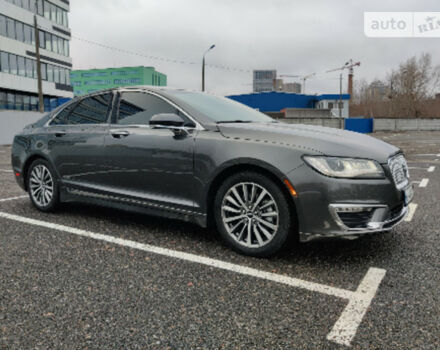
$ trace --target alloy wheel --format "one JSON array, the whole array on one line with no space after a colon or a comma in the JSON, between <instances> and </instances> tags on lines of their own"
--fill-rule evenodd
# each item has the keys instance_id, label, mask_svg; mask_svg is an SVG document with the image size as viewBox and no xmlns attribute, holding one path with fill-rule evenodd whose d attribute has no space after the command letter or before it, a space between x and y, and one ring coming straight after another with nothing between
<instances>
[{"instance_id":1,"label":"alloy wheel","mask_svg":"<svg viewBox=\"0 0 440 350\"><path fill-rule=\"evenodd\" d=\"M45 207L49 205L53 197L54 191L54 182L51 174L49 170L46 166L42 164L37 164L32 170L30 176L29 185L32 198L37 205L41 207Z\"/></svg>"},{"instance_id":2,"label":"alloy wheel","mask_svg":"<svg viewBox=\"0 0 440 350\"><path fill-rule=\"evenodd\" d=\"M276 203L273 197L268 190L258 184L250 182L241 182L233 186L228 190L223 198L221 208L221 212L223 224L230 236L241 245L251 248L258 248L264 246L270 242L278 231L279 221L279 211Z\"/></svg>"}]
</instances>

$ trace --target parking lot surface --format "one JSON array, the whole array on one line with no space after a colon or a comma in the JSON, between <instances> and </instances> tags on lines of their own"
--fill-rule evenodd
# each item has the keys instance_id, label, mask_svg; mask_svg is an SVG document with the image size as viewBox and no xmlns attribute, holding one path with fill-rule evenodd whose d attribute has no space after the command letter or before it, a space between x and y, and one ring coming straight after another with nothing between
<instances>
[{"instance_id":1,"label":"parking lot surface","mask_svg":"<svg viewBox=\"0 0 440 350\"><path fill-rule=\"evenodd\" d=\"M26 195L16 184L10 165L10 147L0 147L0 349L9 349L297 349L440 349L440 273L439 243L440 227L440 132L410 132L404 133L378 133L373 135L404 149L415 188L415 197L407 220L391 231L354 240L337 240L300 244L271 259L259 259L242 256L225 247L213 229L203 229L191 224L81 204L64 205L56 213L46 214L34 209Z\"/></svg>"}]
</instances>

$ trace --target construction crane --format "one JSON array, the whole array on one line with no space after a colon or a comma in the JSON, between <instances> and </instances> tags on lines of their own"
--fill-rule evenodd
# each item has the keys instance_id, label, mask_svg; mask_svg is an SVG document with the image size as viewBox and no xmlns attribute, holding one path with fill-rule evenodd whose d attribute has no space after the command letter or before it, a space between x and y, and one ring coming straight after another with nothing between
<instances>
[{"instance_id":1,"label":"construction crane","mask_svg":"<svg viewBox=\"0 0 440 350\"><path fill-rule=\"evenodd\" d=\"M305 94L305 92L306 80L316 75L316 73L310 73L312 74L304 75L297 75L283 74L279 76L282 77L299 78L303 81L303 86L302 91L303 89L302 93Z\"/></svg>"},{"instance_id":2,"label":"construction crane","mask_svg":"<svg viewBox=\"0 0 440 350\"><path fill-rule=\"evenodd\" d=\"M350 96L350 100L353 92L353 77L354 69L352 69L356 66L360 66L360 62L355 62L351 59L345 63L342 67L337 68L326 71L326 73L328 73L336 71L340 71L340 90L339 111L339 117L343 116L342 115L342 110L340 107L342 104L342 78L344 68L349 70L348 81L348 93Z\"/></svg>"}]
</instances>

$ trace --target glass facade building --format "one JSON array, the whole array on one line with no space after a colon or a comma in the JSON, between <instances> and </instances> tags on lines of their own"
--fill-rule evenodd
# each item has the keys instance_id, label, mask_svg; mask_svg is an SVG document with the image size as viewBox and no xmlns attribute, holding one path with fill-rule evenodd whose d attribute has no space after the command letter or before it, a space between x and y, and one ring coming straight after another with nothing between
<instances>
[{"instance_id":1,"label":"glass facade building","mask_svg":"<svg viewBox=\"0 0 440 350\"><path fill-rule=\"evenodd\" d=\"M158 72L152 67L136 66L138 67L128 67L86 70L75 70L71 72L70 79L74 92L75 97L101 90L125 86L142 85L165 86L167 85L167 77L165 74Z\"/></svg>"},{"instance_id":2,"label":"glass facade building","mask_svg":"<svg viewBox=\"0 0 440 350\"><path fill-rule=\"evenodd\" d=\"M36 110L38 106L37 73L37 65L35 49L36 40L33 19L33 14L37 14L38 33L44 101L46 110L58 104L57 100L63 100L73 97L73 90L70 80L72 61L70 57L70 44L71 36L68 24L68 14L70 7L69 0L0 0L0 109Z\"/></svg>"}]
</instances>

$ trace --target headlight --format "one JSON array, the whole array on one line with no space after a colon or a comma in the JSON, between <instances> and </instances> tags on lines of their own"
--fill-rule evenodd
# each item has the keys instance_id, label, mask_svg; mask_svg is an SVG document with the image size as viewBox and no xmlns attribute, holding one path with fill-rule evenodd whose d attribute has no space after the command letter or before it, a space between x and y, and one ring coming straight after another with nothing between
<instances>
[{"instance_id":1,"label":"headlight","mask_svg":"<svg viewBox=\"0 0 440 350\"><path fill-rule=\"evenodd\" d=\"M306 163L319 172L327 176L343 178L384 178L384 173L380 164L373 160L334 157L316 156L303 156Z\"/></svg>"}]
</instances>

